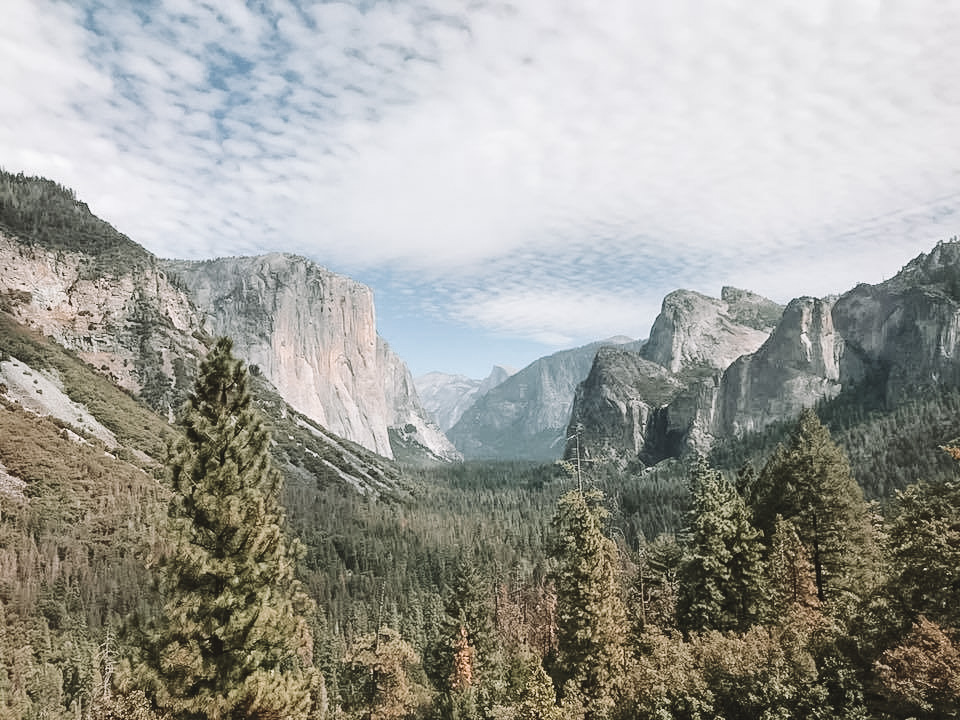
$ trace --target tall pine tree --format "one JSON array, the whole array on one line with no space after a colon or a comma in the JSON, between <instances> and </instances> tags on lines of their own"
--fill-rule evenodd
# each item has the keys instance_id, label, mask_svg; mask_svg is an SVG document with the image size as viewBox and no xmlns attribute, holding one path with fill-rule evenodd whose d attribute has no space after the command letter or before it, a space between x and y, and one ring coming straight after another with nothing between
<instances>
[{"instance_id":1,"label":"tall pine tree","mask_svg":"<svg viewBox=\"0 0 960 720\"><path fill-rule=\"evenodd\" d=\"M807 409L802 412L787 446L779 446L765 465L756 481L748 490L748 503L752 507L756 524L763 531L768 543L772 539L778 517L791 522L808 552L813 566L818 598L822 602L828 599L834 600L844 592L862 595L873 581L877 549L862 491L853 477L845 454L833 441L813 410Z\"/></svg>"},{"instance_id":2,"label":"tall pine tree","mask_svg":"<svg viewBox=\"0 0 960 720\"><path fill-rule=\"evenodd\" d=\"M690 486L692 499L689 521L690 545L680 571L680 592L678 600L678 621L683 630L746 630L757 621L762 605L763 566L759 533L751 523L749 511L735 487L700 456L692 469Z\"/></svg>"},{"instance_id":3,"label":"tall pine tree","mask_svg":"<svg viewBox=\"0 0 960 720\"><path fill-rule=\"evenodd\" d=\"M583 492L573 491L560 498L553 521L554 539L553 556L558 564L553 575L557 594L557 657L553 674L561 689L565 703L582 704L588 718L605 718L610 716L616 702L625 664L626 615L619 575L618 553L615 544L603 534L603 526L608 514L602 503L602 494L598 491Z\"/></svg>"},{"instance_id":4,"label":"tall pine tree","mask_svg":"<svg viewBox=\"0 0 960 720\"><path fill-rule=\"evenodd\" d=\"M315 696L320 696L322 678L312 666L312 640L304 616L313 606L293 574L301 545L286 538L284 512L280 502L282 479L271 466L268 434L251 403L244 364L232 356L232 342L226 338L219 340L202 364L182 421L185 436L171 464L172 497L168 510L169 546L159 559L160 587L165 600L164 615L151 640L146 666L156 704L174 718L220 720L246 718L305 718L311 716Z\"/></svg>"}]
</instances>

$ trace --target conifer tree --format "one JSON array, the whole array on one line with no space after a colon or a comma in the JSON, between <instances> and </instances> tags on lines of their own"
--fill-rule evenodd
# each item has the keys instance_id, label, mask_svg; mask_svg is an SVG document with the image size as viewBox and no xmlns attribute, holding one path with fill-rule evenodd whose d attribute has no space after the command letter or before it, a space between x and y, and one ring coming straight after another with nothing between
<instances>
[{"instance_id":1,"label":"conifer tree","mask_svg":"<svg viewBox=\"0 0 960 720\"><path fill-rule=\"evenodd\" d=\"M490 671L489 662L492 649L492 625L488 589L489 585L468 556L461 554L456 562L451 585L445 589L444 606L444 616L440 624L440 636L429 648L428 676L439 689L459 693L478 688L484 684L484 678Z\"/></svg>"},{"instance_id":2,"label":"conifer tree","mask_svg":"<svg viewBox=\"0 0 960 720\"><path fill-rule=\"evenodd\" d=\"M777 621L788 617L804 619L810 624L815 620L820 608L812 566L806 549L803 545L792 523L777 516L768 559L768 576L770 584L769 602L771 619Z\"/></svg>"},{"instance_id":3,"label":"conifer tree","mask_svg":"<svg viewBox=\"0 0 960 720\"><path fill-rule=\"evenodd\" d=\"M271 466L268 435L247 391L247 370L232 354L232 342L224 337L216 345L199 367L199 376L182 420L185 435L170 466L173 494L168 510L169 549L159 558L160 587L165 600L164 615L152 639L145 668L156 704L174 718L219 720L243 718L305 718L311 714L312 690L318 691L322 679L312 666L312 642L304 615L312 606L294 575L300 544L285 537L285 514L280 503L281 477Z\"/></svg>"},{"instance_id":4,"label":"conifer tree","mask_svg":"<svg viewBox=\"0 0 960 720\"><path fill-rule=\"evenodd\" d=\"M833 441L813 410L807 409L802 412L788 445L778 447L763 468L746 499L754 512L755 523L768 541L773 537L777 515L792 523L808 552L813 566L818 598L821 602L845 592L862 594L872 581L876 557L876 548L863 493L853 477L845 454Z\"/></svg>"},{"instance_id":5,"label":"conifer tree","mask_svg":"<svg viewBox=\"0 0 960 720\"><path fill-rule=\"evenodd\" d=\"M914 622L921 615L948 627L960 628L960 481L944 481L935 483L919 482L897 493L887 528L889 535L888 544L891 561L890 591L899 604L903 617Z\"/></svg>"},{"instance_id":6,"label":"conifer tree","mask_svg":"<svg viewBox=\"0 0 960 720\"><path fill-rule=\"evenodd\" d=\"M617 550L615 544L603 534L603 525L608 513L602 504L603 496L599 491L582 492L572 491L560 498L552 524L554 532L553 558L559 563L553 575L557 594L557 656L553 675L561 689L565 703L582 704L588 718L608 718L615 704L625 663L626 614L619 579Z\"/></svg>"},{"instance_id":7,"label":"conifer tree","mask_svg":"<svg viewBox=\"0 0 960 720\"><path fill-rule=\"evenodd\" d=\"M429 692L414 680L420 660L413 648L393 628L383 627L376 632L358 637L347 652L342 673L342 698L347 717L365 720L399 720L414 716L429 703Z\"/></svg>"},{"instance_id":8,"label":"conifer tree","mask_svg":"<svg viewBox=\"0 0 960 720\"><path fill-rule=\"evenodd\" d=\"M692 506L689 515L690 546L680 572L680 594L678 600L678 617L680 626L685 630L746 630L757 620L761 609L763 577L759 533L751 523L749 512L735 487L700 456L692 470L691 477Z\"/></svg>"}]
</instances>

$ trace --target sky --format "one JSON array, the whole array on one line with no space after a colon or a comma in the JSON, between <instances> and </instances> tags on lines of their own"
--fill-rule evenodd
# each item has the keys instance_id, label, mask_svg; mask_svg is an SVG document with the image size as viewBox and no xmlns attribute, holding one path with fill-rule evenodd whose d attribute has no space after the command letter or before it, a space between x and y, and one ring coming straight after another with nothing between
<instances>
[{"instance_id":1,"label":"sky","mask_svg":"<svg viewBox=\"0 0 960 720\"><path fill-rule=\"evenodd\" d=\"M666 293L681 287L718 297L724 284L749 289L783 303L799 295L823 296L890 277L913 257L960 233L960 4L952 0L604 0L408 0L345 2L295 0L4 0L0 34L0 168L48 177L70 187L100 216L158 256L195 259L284 251L300 254L374 288L379 331L417 375L434 370L484 378L495 363L519 368L548 353L616 335L645 338Z\"/></svg>"}]
</instances>

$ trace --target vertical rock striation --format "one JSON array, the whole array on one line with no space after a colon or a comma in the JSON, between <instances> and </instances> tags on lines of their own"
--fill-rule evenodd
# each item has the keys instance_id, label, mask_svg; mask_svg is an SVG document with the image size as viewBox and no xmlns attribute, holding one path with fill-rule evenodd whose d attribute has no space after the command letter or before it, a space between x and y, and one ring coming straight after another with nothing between
<instances>
[{"instance_id":1,"label":"vertical rock striation","mask_svg":"<svg viewBox=\"0 0 960 720\"><path fill-rule=\"evenodd\" d=\"M228 258L201 262L167 261L167 269L183 283L204 315L208 332L233 337L238 354L264 374L290 405L334 433L387 457L393 457L389 427L411 425L418 430L417 442L440 458L454 458L457 454L445 437L428 423L405 365L377 335L372 290L352 279L333 273L302 257L278 253L254 257Z\"/></svg>"}]
</instances>

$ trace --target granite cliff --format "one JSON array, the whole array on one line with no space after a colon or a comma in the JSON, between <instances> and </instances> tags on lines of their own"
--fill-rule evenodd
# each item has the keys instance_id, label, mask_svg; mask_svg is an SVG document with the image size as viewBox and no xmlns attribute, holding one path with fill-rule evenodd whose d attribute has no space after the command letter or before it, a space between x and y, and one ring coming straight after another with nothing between
<instances>
[{"instance_id":1,"label":"granite cliff","mask_svg":"<svg viewBox=\"0 0 960 720\"><path fill-rule=\"evenodd\" d=\"M214 335L228 335L234 339L237 353L263 373L293 407L335 433L387 457L394 457L389 428L398 428L406 442L414 441L439 459L455 459L459 455L439 429L427 419L406 366L377 334L372 290L356 281L330 271L302 257L278 253L254 257L228 258L198 262L166 261L164 267L180 281L203 314L207 330Z\"/></svg>"},{"instance_id":2,"label":"granite cliff","mask_svg":"<svg viewBox=\"0 0 960 720\"><path fill-rule=\"evenodd\" d=\"M875 285L861 284L838 297L800 297L790 302L768 335L764 326L774 314L772 304L740 291L725 291L720 303L685 291L669 295L642 354L599 353L589 377L578 390L569 428L582 427L581 444L587 454L622 462L636 459L648 463L694 451L706 452L717 438L736 437L797 416L801 409L857 388L892 405L927 387L960 386L960 243L953 239L914 259L890 280ZM761 335L738 329L741 323L767 336L757 348L748 349Z\"/></svg>"},{"instance_id":3,"label":"granite cliff","mask_svg":"<svg viewBox=\"0 0 960 720\"><path fill-rule=\"evenodd\" d=\"M467 459L516 459L555 460L562 454L576 386L587 376L598 349L607 345L623 345L627 347L640 347L626 338L617 338L569 350L561 351L535 361L478 398L447 434Z\"/></svg>"},{"instance_id":4,"label":"granite cliff","mask_svg":"<svg viewBox=\"0 0 960 720\"><path fill-rule=\"evenodd\" d=\"M371 289L301 258L282 254L194 263L160 260L96 216L71 191L48 180L0 172L0 308L22 324L42 332L171 418L191 389L196 367L213 336L223 334L233 337L236 352L296 410L327 431L387 457L393 457L390 428L401 428L406 456L440 460L456 459L459 455L421 408L411 376L403 363L377 335Z\"/></svg>"},{"instance_id":5,"label":"granite cliff","mask_svg":"<svg viewBox=\"0 0 960 720\"><path fill-rule=\"evenodd\" d=\"M758 349L764 343L782 311L782 307L765 298L743 290L724 287L718 300L690 290L673 291L663 300L662 309L652 327L649 340L638 351L598 352L588 378L578 387L566 436L571 437L579 430L581 451L592 457L607 460L640 460L648 465L681 454L686 448L705 449L712 443L721 373L735 358ZM570 458L575 451L574 441L568 441L564 455Z\"/></svg>"}]
</instances>

